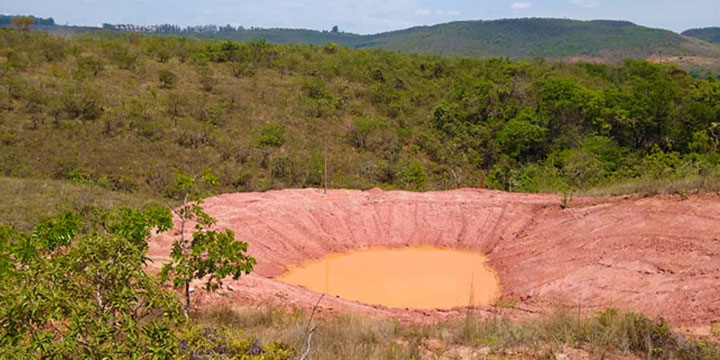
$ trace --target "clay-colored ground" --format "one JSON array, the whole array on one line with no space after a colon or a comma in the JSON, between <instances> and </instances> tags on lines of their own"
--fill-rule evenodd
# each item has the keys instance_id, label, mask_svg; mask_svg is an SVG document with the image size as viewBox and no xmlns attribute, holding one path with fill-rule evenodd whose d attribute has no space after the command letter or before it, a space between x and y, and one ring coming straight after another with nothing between
<instances>
[{"instance_id":1,"label":"clay-colored ground","mask_svg":"<svg viewBox=\"0 0 720 360\"><path fill-rule=\"evenodd\" d=\"M486 313L499 312L517 316L547 312L564 305L584 314L611 307L665 317L675 325L692 326L706 325L720 316L720 195L699 195L684 199L678 196L606 198L573 198L568 209L562 211L560 196L517 194L471 189L425 193L341 190L333 190L324 195L321 190L307 189L221 195L206 200L205 209L218 219L218 227L233 229L238 237L250 243L250 253L258 262L255 273L233 282L217 295L207 296L197 291L198 303L279 304L287 306L312 307L320 294L301 288L281 283L271 278L284 272L287 266L335 253L370 247L430 246L472 250L485 253L499 276L504 296L503 304L515 303L514 309L485 307ZM392 309L326 297L321 304L324 311L351 310L412 320L438 320L465 313L462 308L449 311ZM170 249L171 235L160 235L151 242L150 255L157 265L166 259Z\"/></svg>"}]
</instances>

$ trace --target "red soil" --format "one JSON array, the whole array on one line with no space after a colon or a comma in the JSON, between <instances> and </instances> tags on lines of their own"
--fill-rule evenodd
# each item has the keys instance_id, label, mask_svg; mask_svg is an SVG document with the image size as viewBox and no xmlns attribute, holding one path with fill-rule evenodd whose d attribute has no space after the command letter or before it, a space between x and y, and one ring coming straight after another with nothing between
<instances>
[{"instance_id":1,"label":"red soil","mask_svg":"<svg viewBox=\"0 0 720 360\"><path fill-rule=\"evenodd\" d=\"M605 198L573 198L569 209L562 210L560 196L519 194L470 189L425 193L341 190L330 190L326 196L320 190L307 189L221 195L206 199L205 210L218 219L218 227L232 229L238 238L250 243L250 254L259 261L254 272L238 281L228 281L224 290L213 296L201 291L195 292L200 304L260 305L269 303L297 307L312 307L319 297L318 293L272 280L290 265L336 253L370 247L398 247L418 245L474 250L485 253L499 276L504 299L517 301L515 309L497 308L478 309L482 313L502 312L512 316L553 311L559 307L567 307L585 314L610 307L664 317L676 325L697 326L720 320L720 195L697 195L684 200L677 196ZM335 298L324 298L321 307L327 311L357 311L409 320L432 321L465 313L463 309L417 311L369 306ZM166 260L176 233L157 236L150 244L150 256L157 265Z\"/></svg>"}]
</instances>

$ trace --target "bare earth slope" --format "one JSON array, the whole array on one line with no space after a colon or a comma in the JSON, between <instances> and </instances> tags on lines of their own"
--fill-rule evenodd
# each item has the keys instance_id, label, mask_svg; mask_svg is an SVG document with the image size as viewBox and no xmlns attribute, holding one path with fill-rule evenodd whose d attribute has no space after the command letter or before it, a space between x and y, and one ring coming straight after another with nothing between
<instances>
[{"instance_id":1,"label":"bare earth slope","mask_svg":"<svg viewBox=\"0 0 720 360\"><path fill-rule=\"evenodd\" d=\"M499 277L505 299L518 301L515 310L487 308L486 312L504 311L516 314L544 312L564 305L585 313L611 307L664 317L678 325L701 325L720 317L720 195L698 195L685 200L675 196L647 198L574 198L569 209L561 210L559 196L518 194L469 189L425 193L342 190L332 190L326 195L314 189L229 194L207 199L204 208L218 220L218 227L235 230L237 237L250 243L250 254L259 260L255 273L231 284L217 296L204 296L200 303L273 303L304 307L312 306L318 297L318 293L277 282L272 277L283 273L288 265L358 248L424 245L481 251L488 256ZM463 313L461 309L416 311L367 306L340 299L325 299L324 309L355 310L407 319L432 320ZM150 255L158 265L168 257L171 235L160 235L151 242Z\"/></svg>"}]
</instances>

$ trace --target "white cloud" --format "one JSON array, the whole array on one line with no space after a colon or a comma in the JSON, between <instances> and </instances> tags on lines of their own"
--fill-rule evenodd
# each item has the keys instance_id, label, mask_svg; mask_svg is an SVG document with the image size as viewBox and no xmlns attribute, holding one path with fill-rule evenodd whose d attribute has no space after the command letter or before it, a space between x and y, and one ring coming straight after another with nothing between
<instances>
[{"instance_id":1,"label":"white cloud","mask_svg":"<svg viewBox=\"0 0 720 360\"><path fill-rule=\"evenodd\" d=\"M515 2L510 5L511 8L514 9L519 10L531 8L532 4L528 2ZM572 0L574 1L576 0Z\"/></svg>"},{"instance_id":2,"label":"white cloud","mask_svg":"<svg viewBox=\"0 0 720 360\"><path fill-rule=\"evenodd\" d=\"M415 10L414 15L419 16L429 16L433 15L440 16L456 16L461 14L458 11L454 10L445 10L437 9L433 10L422 8L418 8L420 9Z\"/></svg>"},{"instance_id":3,"label":"white cloud","mask_svg":"<svg viewBox=\"0 0 720 360\"><path fill-rule=\"evenodd\" d=\"M580 6L586 8L595 8L600 6L601 2L598 0L570 0L569 2L574 5Z\"/></svg>"}]
</instances>

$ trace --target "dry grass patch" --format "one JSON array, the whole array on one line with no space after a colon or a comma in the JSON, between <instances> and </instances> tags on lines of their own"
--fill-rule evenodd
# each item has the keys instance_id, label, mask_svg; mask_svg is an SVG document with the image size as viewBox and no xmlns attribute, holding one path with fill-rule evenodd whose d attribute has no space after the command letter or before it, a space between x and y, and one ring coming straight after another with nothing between
<instances>
[{"instance_id":1,"label":"dry grass patch","mask_svg":"<svg viewBox=\"0 0 720 360\"><path fill-rule=\"evenodd\" d=\"M608 310L586 319L559 309L556 313L544 317L520 322L511 321L501 316L489 320L476 318L470 311L466 318L434 324L407 324L391 319L374 318L359 314L325 315L316 320L319 326L312 339L311 359L565 359L716 359L720 354L720 348L715 344L701 340L689 340L677 335L664 320L652 320L641 315ZM304 348L309 314L303 311L264 307L235 308L219 308L198 314L195 326L230 330L242 338L251 338L263 344L285 344L299 355Z\"/></svg>"},{"instance_id":2,"label":"dry grass patch","mask_svg":"<svg viewBox=\"0 0 720 360\"><path fill-rule=\"evenodd\" d=\"M141 194L133 194L111 191L96 185L86 184L79 184L68 181L27 179L4 177L0 177L0 224L8 224L22 230L30 230L40 219L54 215L59 212L71 210L84 213L93 209L113 209L121 207L137 208L154 203L163 204L165 200L152 196Z\"/></svg>"}]
</instances>

